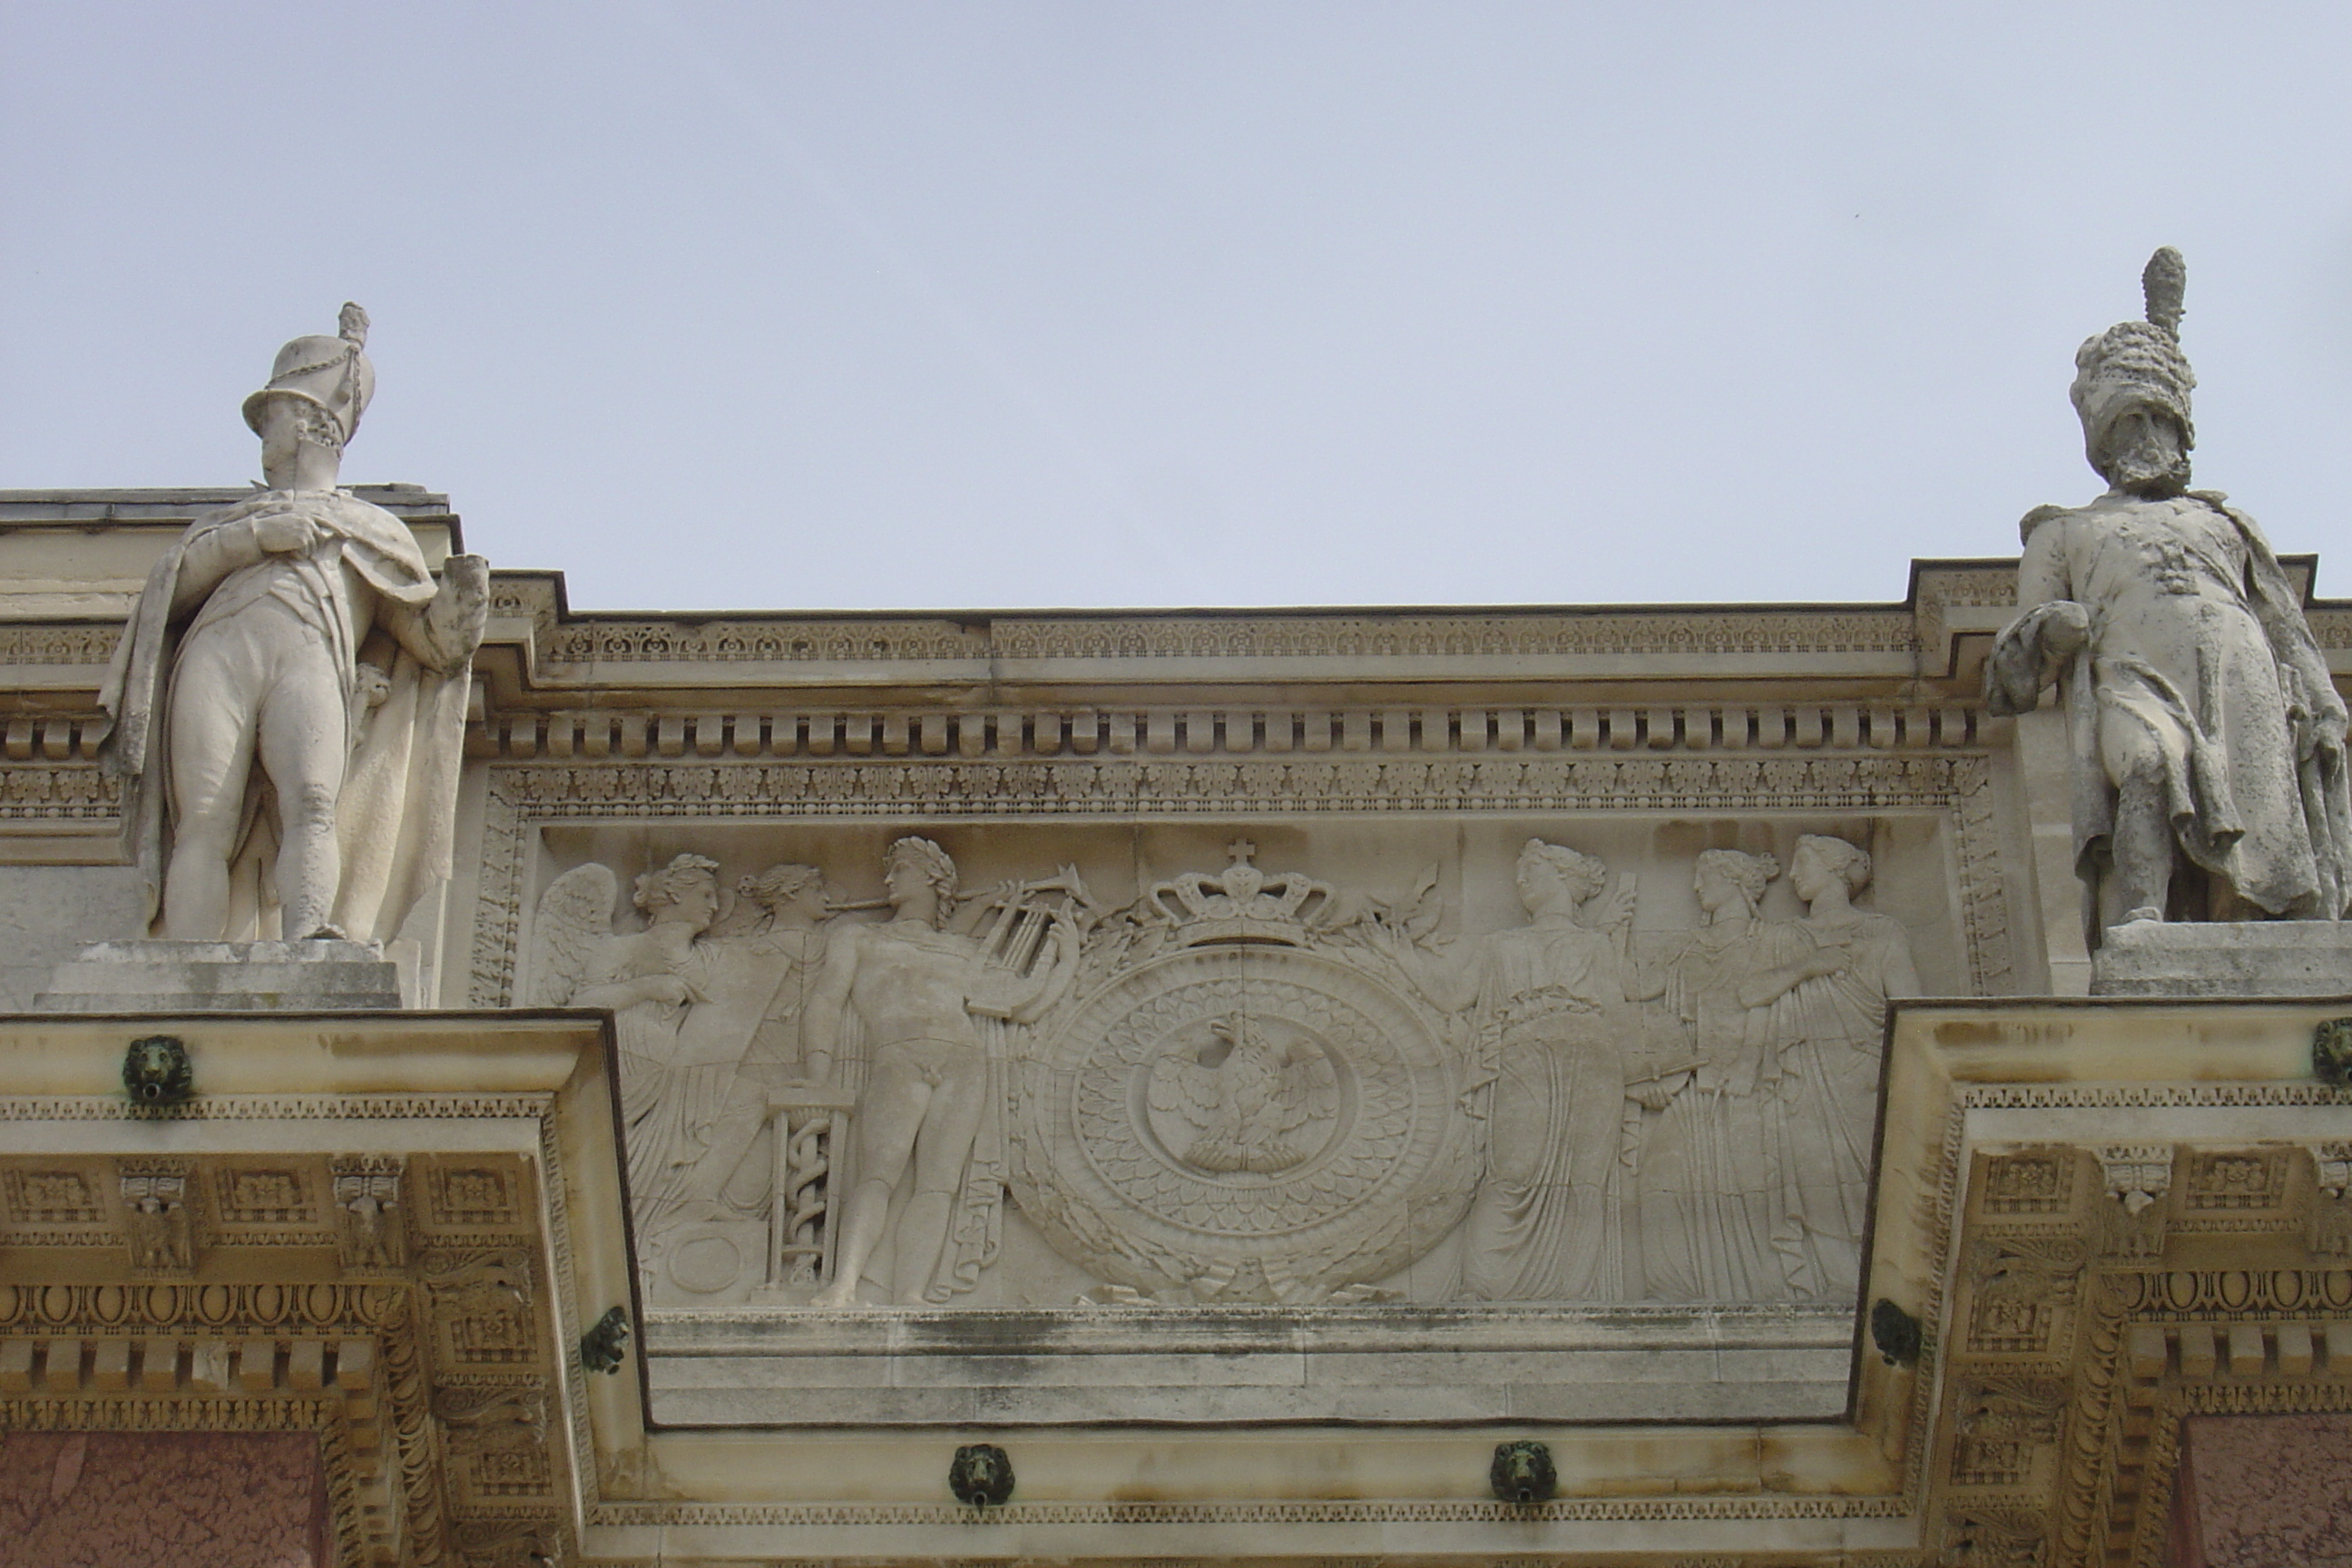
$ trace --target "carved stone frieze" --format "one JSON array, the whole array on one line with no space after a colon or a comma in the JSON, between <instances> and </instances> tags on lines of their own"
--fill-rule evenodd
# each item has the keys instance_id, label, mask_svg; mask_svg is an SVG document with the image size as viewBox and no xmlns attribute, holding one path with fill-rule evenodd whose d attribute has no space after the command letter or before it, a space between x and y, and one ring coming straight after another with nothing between
<instances>
[{"instance_id":1,"label":"carved stone frieze","mask_svg":"<svg viewBox=\"0 0 2352 1568\"><path fill-rule=\"evenodd\" d=\"M539 1355L543 1334L534 1310L533 1264L529 1249L517 1245L429 1247L417 1254L415 1271L432 1299L439 1363L455 1370L470 1371L521 1364Z\"/></svg>"},{"instance_id":2,"label":"carved stone frieze","mask_svg":"<svg viewBox=\"0 0 2352 1568\"><path fill-rule=\"evenodd\" d=\"M897 817L1207 811L1225 817L1252 812L1670 810L1866 810L1951 806L1985 785L1984 759L1971 754L1796 756L1568 757L1441 762L1416 759L1204 762L1119 759L1011 761L598 763L494 768L494 786L525 816L566 820L614 817Z\"/></svg>"},{"instance_id":3,"label":"carved stone frieze","mask_svg":"<svg viewBox=\"0 0 2352 1568\"><path fill-rule=\"evenodd\" d=\"M2049 1561L2046 1526L2035 1510L1977 1505L1954 1506L1944 1517L1940 1561L1970 1568L2043 1568Z\"/></svg>"},{"instance_id":4,"label":"carved stone frieze","mask_svg":"<svg viewBox=\"0 0 2352 1568\"><path fill-rule=\"evenodd\" d=\"M513 1384L479 1382L454 1376L442 1380L432 1399L433 1415L446 1426L454 1428L494 1428L509 1426L520 1427L535 1439L544 1438L547 1422L547 1394L538 1381Z\"/></svg>"},{"instance_id":5,"label":"carved stone frieze","mask_svg":"<svg viewBox=\"0 0 2352 1568\"><path fill-rule=\"evenodd\" d=\"M1234 838L1222 869L1146 862L1119 828L965 837L1010 869L1026 843L1069 862L967 894L955 857L920 836L888 843L882 898L845 900L830 889L868 873L793 838L824 865L786 861L735 879L741 902L723 915L721 861L687 849L634 878L625 916L619 874L593 859L554 876L530 915L527 998L614 1009L637 1259L656 1306L924 1304L1066 1306L1076 1299L1310 1305L1369 1300L1850 1301L1859 1274L1881 1038L1889 1000L1921 989L1906 925L1854 900L1874 886L1873 857L1850 839L1785 830L1787 873L1769 852L1636 848L1648 870L1614 876L1600 858L1551 842L1492 837L1372 884L1258 864L1255 839ZM1382 875L1380 837L1358 826L1326 847L1360 878ZM1643 878L1655 877L1652 929L1635 931ZM1004 1264L1008 1212L1028 1250ZM1629 847L1680 829L1630 825ZM1465 903L1486 930L1456 934ZM431 1205L455 1173L426 1177Z\"/></svg>"},{"instance_id":6,"label":"carved stone frieze","mask_svg":"<svg viewBox=\"0 0 2352 1568\"><path fill-rule=\"evenodd\" d=\"M2051 1447L2059 1442L2072 1388L2063 1381L2047 1377L1989 1374L1966 1378L1960 1385L1960 1402L1955 1416L1957 1438L1950 1479L1954 1487L2022 1487L2033 1481Z\"/></svg>"},{"instance_id":7,"label":"carved stone frieze","mask_svg":"<svg viewBox=\"0 0 2352 1568\"><path fill-rule=\"evenodd\" d=\"M449 1233L509 1229L522 1222L524 1195L520 1189L520 1174L510 1166L493 1160L469 1161L461 1156L445 1156L431 1163L425 1184L430 1224L438 1230Z\"/></svg>"},{"instance_id":8,"label":"carved stone frieze","mask_svg":"<svg viewBox=\"0 0 2352 1568\"><path fill-rule=\"evenodd\" d=\"M2315 1190L2310 1205L2306 1233L2313 1252L2328 1258L2352 1258L2352 1143L2335 1142L2315 1145L2310 1150Z\"/></svg>"},{"instance_id":9,"label":"carved stone frieze","mask_svg":"<svg viewBox=\"0 0 2352 1568\"><path fill-rule=\"evenodd\" d=\"M2187 1215L2233 1214L2278 1209L2284 1201L2290 1167L2290 1151L2284 1148L2254 1151L2199 1151L2191 1153L2181 1206Z\"/></svg>"},{"instance_id":10,"label":"carved stone frieze","mask_svg":"<svg viewBox=\"0 0 2352 1568\"><path fill-rule=\"evenodd\" d=\"M881 757L993 759L1309 753L1688 752L1872 748L1879 751L1966 747L1977 743L1972 710L1964 707L1843 702L1781 704L1706 702L1611 708L1513 705L1161 709L1041 708L1022 711L871 710L665 714L594 708L509 710L488 720L474 740L476 753L511 762L704 757Z\"/></svg>"},{"instance_id":11,"label":"carved stone frieze","mask_svg":"<svg viewBox=\"0 0 2352 1568\"><path fill-rule=\"evenodd\" d=\"M208 1241L268 1245L316 1245L328 1240L333 1231L325 1211L327 1193L315 1160L227 1163L214 1168L205 1229Z\"/></svg>"},{"instance_id":12,"label":"carved stone frieze","mask_svg":"<svg viewBox=\"0 0 2352 1568\"><path fill-rule=\"evenodd\" d=\"M0 1241L18 1247L105 1245L116 1237L115 1207L107 1189L115 1184L115 1173L93 1161L55 1161L35 1165L12 1165L0 1172Z\"/></svg>"},{"instance_id":13,"label":"carved stone frieze","mask_svg":"<svg viewBox=\"0 0 2352 1568\"><path fill-rule=\"evenodd\" d=\"M540 823L618 818L654 821L707 816L755 820L893 818L910 821L961 815L1056 819L1149 813L1171 815L1328 812L1832 811L1852 813L1927 810L1949 815L1957 857L1971 991L2006 994L2015 968L1990 766L1983 756L1823 755L1812 757L1546 758L1446 762L1150 763L1128 760L984 763L629 763L493 766L483 809L480 877L471 926L469 1001L475 1006L511 1005L526 902L527 846Z\"/></svg>"},{"instance_id":14,"label":"carved stone frieze","mask_svg":"<svg viewBox=\"0 0 2352 1568\"><path fill-rule=\"evenodd\" d=\"M1960 1252L1949 1309L1958 1334L1922 1362L1940 1385L1934 1433L1915 1415L1914 1438L1933 1443L1924 1485L1946 1563L2111 1561L2157 1568L2166 1558L2179 1420L2185 1413L2335 1410L2352 1406L2352 1275L2312 1242L2329 1198L2329 1144L2234 1143L2228 1131L2261 1115L2289 1121L2336 1115L2341 1091L2314 1082L2166 1082L2160 1067L2144 1082L1979 1083L1955 1090L1935 1190L1958 1198L1959 1173L1971 1173L1954 1244ZM1978 1113L2056 1112L2127 1131L2159 1107L2181 1127L2209 1124L2216 1134L2193 1142L2098 1142L1969 1149L1963 1122ZM2090 1056L2085 1079L2112 1071L2116 1058Z\"/></svg>"},{"instance_id":15,"label":"carved stone frieze","mask_svg":"<svg viewBox=\"0 0 2352 1568\"><path fill-rule=\"evenodd\" d=\"M2074 1177L2079 1156L2071 1149L2054 1148L2031 1151L1995 1158L1988 1162L1982 1201L1987 1214L2000 1216L2063 1215L2072 1206Z\"/></svg>"},{"instance_id":16,"label":"carved stone frieze","mask_svg":"<svg viewBox=\"0 0 2352 1568\"><path fill-rule=\"evenodd\" d=\"M937 663L996 659L1335 658L1367 660L1438 657L1521 657L1564 654L1822 653L1907 652L1913 645L1912 615L1901 605L1836 611L1727 611L1704 617L1640 611L1562 614L1486 611L1448 615L1252 615L1111 617L1002 616L979 624L913 618L710 620L698 624L614 618L562 625L545 641L541 659L552 666L674 662ZM500 574L500 615L543 614L530 580L520 574Z\"/></svg>"},{"instance_id":17,"label":"carved stone frieze","mask_svg":"<svg viewBox=\"0 0 2352 1568\"><path fill-rule=\"evenodd\" d=\"M120 819L122 796L122 784L95 765L66 763L42 763L0 766L0 821L27 823L59 821L102 823Z\"/></svg>"},{"instance_id":18,"label":"carved stone frieze","mask_svg":"<svg viewBox=\"0 0 2352 1568\"><path fill-rule=\"evenodd\" d=\"M530 1519L491 1519L460 1521L450 1533L463 1568L536 1568L570 1560L573 1554L567 1548L568 1532L559 1521ZM508 1466L493 1466L493 1471L502 1473Z\"/></svg>"},{"instance_id":19,"label":"carved stone frieze","mask_svg":"<svg viewBox=\"0 0 2352 1568\"><path fill-rule=\"evenodd\" d=\"M2014 608L2014 573L1993 562L1920 563L1910 605L1861 606L1847 610L1733 611L1704 618L1642 611L1559 613L1517 612L1365 616L1324 611L1302 616L1057 616L1007 614L980 623L907 616L777 616L682 620L604 616L587 623L566 618L551 575L501 571L491 579L492 617L529 623L538 663L552 669L682 663L797 665L984 663L992 659L1298 658L1370 659L1486 657L1896 652L1941 647L1955 612ZM85 649L59 640L83 627L33 628L26 662L104 664L112 639L100 628ZM2313 631L2325 647L2352 647L2352 615L2325 605L2309 612ZM1964 625L1989 633L2000 621L1978 615Z\"/></svg>"},{"instance_id":20,"label":"carved stone frieze","mask_svg":"<svg viewBox=\"0 0 2352 1568\"><path fill-rule=\"evenodd\" d=\"M105 625L34 624L0 627L0 662L12 666L94 666L103 669L121 636L120 626Z\"/></svg>"},{"instance_id":21,"label":"carved stone frieze","mask_svg":"<svg viewBox=\"0 0 2352 1568\"><path fill-rule=\"evenodd\" d=\"M2029 908L2042 786L2007 725L1955 689L2000 619L2005 567L1924 567L1909 606L1677 614L574 617L548 577L501 576L467 754L460 885L424 968L444 1001L604 1008L625 1058L610 1080L635 1214L625 1232L616 1174L565 1181L582 1130L489 1142L460 1121L545 1114L550 1096L222 1092L216 1076L165 1140L112 1092L0 1107L94 1135L94 1157L0 1154L0 1263L78 1248L103 1260L0 1299L0 1426L209 1424L321 1433L341 1558L477 1564L1030 1555L1079 1563L1230 1536L1282 1561L1367 1563L1413 1540L1444 1561L1800 1562L2155 1564L2180 1418L2352 1404L2352 1170L2330 1089L2299 1078L2228 1081L2310 1021L2201 1013L2219 1044L2143 1072L2158 1016L2075 1051L2110 1011L2032 1004L2051 908ZM116 630L12 626L0 640L56 692L0 726L0 816L54 870L120 820L119 795L90 764L88 700ZM942 1492L949 1452L996 1428L1024 1487L983 1524ZM1525 1430L1558 1453L1570 1496L1506 1506L1484 1492L1494 1441ZM1919 1331L1893 1362L1860 1344L1844 1425L1842 1302L1869 1253L1868 1290ZM641 1330L613 1378L564 1364L607 1310ZM1624 1363L1682 1404L1597 1407L1586 1369ZM1426 1368L1507 1360L1510 1402L1480 1405ZM1881 1041L1895 1037L1935 1068L1880 1100ZM593 1292L543 1218L578 1202ZM1708 1362L1661 1369L1658 1325L1680 1320ZM689 1387L727 1438L677 1430ZM332 1134L300 1160L275 1152L298 1121ZM1591 1422L1645 1420L1637 1460ZM121 1166L126 1147L188 1156L184 1170ZM414 1122L382 1154L361 1122ZM2324 643L2352 626L2340 606L2311 617ZM887 880L912 864L936 909ZM1150 1399L1119 1363L1160 1363ZM885 844L926 837L948 868ZM381 1052L335 1070L397 1071Z\"/></svg>"}]
</instances>

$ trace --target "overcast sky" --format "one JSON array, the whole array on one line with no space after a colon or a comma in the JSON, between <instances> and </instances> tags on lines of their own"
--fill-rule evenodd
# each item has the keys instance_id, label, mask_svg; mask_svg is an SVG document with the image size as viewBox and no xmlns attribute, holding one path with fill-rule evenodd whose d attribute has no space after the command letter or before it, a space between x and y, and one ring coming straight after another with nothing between
<instances>
[{"instance_id":1,"label":"overcast sky","mask_svg":"<svg viewBox=\"0 0 2352 1568\"><path fill-rule=\"evenodd\" d=\"M358 5L13 0L0 9L0 488L241 484L258 470L237 406L288 336L330 331L346 297L369 308L379 389L343 474L445 489L495 565L564 569L575 607L608 609L1899 599L1910 557L2011 554L2027 508L2095 493L2064 393L2081 339L2139 310L2138 268L2166 242L2189 263L2185 343L2200 374L2198 481L2231 491L2285 552L2323 552L2322 594L2352 595L2344 468L2352 416L2352 5L2107 5L1160 4L699 4L683 0Z\"/></svg>"}]
</instances>

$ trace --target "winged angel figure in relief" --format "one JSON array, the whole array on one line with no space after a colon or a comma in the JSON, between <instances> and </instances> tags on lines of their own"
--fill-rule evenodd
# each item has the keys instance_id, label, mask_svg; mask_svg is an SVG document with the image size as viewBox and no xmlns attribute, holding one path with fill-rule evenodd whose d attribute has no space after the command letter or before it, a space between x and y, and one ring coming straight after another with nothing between
<instances>
[{"instance_id":1,"label":"winged angel figure in relief","mask_svg":"<svg viewBox=\"0 0 2352 1568\"><path fill-rule=\"evenodd\" d=\"M1237 1012L1209 1026L1215 1043L1196 1052L1174 1049L1153 1062L1148 1089L1153 1111L1181 1119L1193 1135L1178 1155L1186 1163L1203 1172L1271 1173L1291 1169L1312 1156L1318 1145L1314 1134L1339 1111L1339 1087L1331 1061L1306 1040L1294 1042L1286 1049L1265 1041L1244 1014Z\"/></svg>"},{"instance_id":2,"label":"winged angel figure in relief","mask_svg":"<svg viewBox=\"0 0 2352 1568\"><path fill-rule=\"evenodd\" d=\"M719 911L718 863L699 855L680 854L664 867L635 878L631 901L648 921L642 931L614 933L612 925L620 893L614 871L592 861L557 877L541 900L531 939L528 1005L606 1007L614 1015L629 1186L639 1226L648 1228L683 1206L707 1129L725 1108L734 1064L684 1068L676 1065L680 1031L693 1005L707 1000L709 955L702 940Z\"/></svg>"}]
</instances>

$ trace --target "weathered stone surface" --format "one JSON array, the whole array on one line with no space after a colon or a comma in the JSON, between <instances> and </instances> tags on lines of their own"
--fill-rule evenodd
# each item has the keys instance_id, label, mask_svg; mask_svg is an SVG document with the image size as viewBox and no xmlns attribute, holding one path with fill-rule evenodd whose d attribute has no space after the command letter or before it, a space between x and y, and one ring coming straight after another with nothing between
<instances>
[{"instance_id":1,"label":"weathered stone surface","mask_svg":"<svg viewBox=\"0 0 2352 1568\"><path fill-rule=\"evenodd\" d=\"M55 969L96 939L136 931L144 910L135 876L126 868L70 866L0 866L0 1005L11 1010L33 1007L37 996L49 986Z\"/></svg>"},{"instance_id":2,"label":"weathered stone surface","mask_svg":"<svg viewBox=\"0 0 2352 1568\"><path fill-rule=\"evenodd\" d=\"M602 1555L567 1551L591 1403L618 1380L566 1378L586 1324L628 1296L628 1265L600 1216L618 1213L620 1185L599 1019L378 1009L319 1015L189 1013L167 1023L197 1065L195 1100L136 1105L124 1095L122 1046L146 1021L35 1013L0 1023L0 1564L311 1564L424 1562L495 1568Z\"/></svg>"},{"instance_id":3,"label":"weathered stone surface","mask_svg":"<svg viewBox=\"0 0 2352 1568\"><path fill-rule=\"evenodd\" d=\"M398 969L375 944L334 941L235 942L213 942L121 941L91 944L58 967L34 1005L42 1010L90 1013L152 1013L384 1009L403 1005Z\"/></svg>"},{"instance_id":4,"label":"weathered stone surface","mask_svg":"<svg viewBox=\"0 0 2352 1568\"><path fill-rule=\"evenodd\" d=\"M2352 994L2352 926L2342 922L2292 921L2180 923L2142 921L2108 929L2093 962L2092 993L2098 995L2259 998Z\"/></svg>"},{"instance_id":5,"label":"weathered stone surface","mask_svg":"<svg viewBox=\"0 0 2352 1568\"><path fill-rule=\"evenodd\" d=\"M1854 1331L1851 1311L1799 1309L1569 1310L1496 1305L1424 1309L1116 1308L1018 1313L889 1309L772 1315L705 1313L664 1315L649 1325L646 1346L654 1419L690 1426L755 1426L791 1423L871 1423L883 1426L1136 1421L1262 1424L1338 1419L1369 1423L1825 1419L1843 1410Z\"/></svg>"},{"instance_id":6,"label":"weathered stone surface","mask_svg":"<svg viewBox=\"0 0 2352 1568\"><path fill-rule=\"evenodd\" d=\"M0 1447L0 1561L57 1568L112 1568L121 1564L170 1563L181 1568L323 1568L332 1561L325 1527L328 1509L320 1444L310 1433L143 1432L16 1432Z\"/></svg>"},{"instance_id":7,"label":"weathered stone surface","mask_svg":"<svg viewBox=\"0 0 2352 1568\"><path fill-rule=\"evenodd\" d=\"M2305 604L2310 571L2186 482L2188 371L2161 276L2150 311L2086 350L2076 395L2109 498L2032 521L2026 564L1922 562L1902 605L982 614L574 614L552 574L500 574L465 700L450 886L373 949L81 944L146 929L120 830L151 851L160 770L120 769L123 685L103 676L142 582L212 539L341 572L365 532L446 592L456 520L414 488L329 489L366 383L355 335L299 342L254 405L273 491L0 494L0 976L63 1007L0 1027L0 1429L117 1424L319 1433L339 1562L1160 1561L1990 1563L2152 1560L2183 1413L2341 1409L2352 1362L2352 1163L2333 1045L2351 987L2330 922L2123 926L2092 963L2121 899L2178 921L2240 916L2327 895L2352 605ZM264 605L195 573L166 629L182 694L247 701L242 678L179 655ZM290 728L380 733L372 638ZM350 581L310 584L247 651L300 654ZM1490 1467L1508 1440L1551 1454L1557 1496L1498 1501ZM951 1455L1001 1447L1019 1484L982 1509L950 1489ZM2148 753L2191 806L2145 832ZM251 891L288 814L268 808L236 874ZM591 1326L638 1329L615 1369ZM2082 702L2025 714L2057 675ZM2115 895L2080 914L2078 867Z\"/></svg>"},{"instance_id":8,"label":"weathered stone surface","mask_svg":"<svg viewBox=\"0 0 2352 1568\"><path fill-rule=\"evenodd\" d=\"M2269 1568L2291 1563L2313 1568L2352 1563L2352 1510L2345 1506L2342 1487L2352 1456L2352 1416L2338 1412L2276 1415L2194 1415L2183 1421L2181 1473L2175 1490L2175 1520L2168 1561L2180 1568Z\"/></svg>"}]
</instances>

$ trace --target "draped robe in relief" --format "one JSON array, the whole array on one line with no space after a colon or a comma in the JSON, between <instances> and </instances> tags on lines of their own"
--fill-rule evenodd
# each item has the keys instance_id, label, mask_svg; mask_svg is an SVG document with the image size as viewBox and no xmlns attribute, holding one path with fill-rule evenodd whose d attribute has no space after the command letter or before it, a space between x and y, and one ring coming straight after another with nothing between
<instances>
[{"instance_id":1,"label":"draped robe in relief","mask_svg":"<svg viewBox=\"0 0 2352 1568\"><path fill-rule=\"evenodd\" d=\"M1835 924L1809 919L1794 928L1820 948L1843 948L1852 962L1841 973L1801 981L1770 1007L1769 1033L1780 1052L1780 1079L1774 1107L1783 1126L1778 1138L1783 1176L1778 1225L1772 1238L1790 1289L1799 1300L1850 1300L1859 1284L1862 1237L1868 1215L1870 1169L1885 1022L1889 996L1916 994L1918 988L1906 933L1898 921L1881 914L1854 910Z\"/></svg>"},{"instance_id":2,"label":"draped robe in relief","mask_svg":"<svg viewBox=\"0 0 2352 1568\"><path fill-rule=\"evenodd\" d=\"M746 1213L764 1213L771 1193L773 1159L766 1132L738 1125L722 1133L721 1123L766 1122L768 1090L797 1076L800 1057L799 1023L805 994L826 950L828 931L818 929L765 929L705 938L707 1000L693 1006L682 1023L670 1071L677 1093L687 1102L685 1134L689 1164L724 1156L730 1170L699 1172L697 1179Z\"/></svg>"},{"instance_id":3,"label":"draped robe in relief","mask_svg":"<svg viewBox=\"0 0 2352 1568\"><path fill-rule=\"evenodd\" d=\"M1801 940L1783 922L1751 921L1705 926L1679 934L1665 956L1669 966L1666 999L1690 1031L1698 1066L1650 1130L1642 1148L1637 1188L1644 1275L1649 1296L1665 1300L1759 1301L1788 1300L1790 1293L1770 1241L1780 1211L1780 1119L1767 1108L1776 1071L1770 1006L1750 1007L1739 1000L1743 982L1791 963L1801 952Z\"/></svg>"},{"instance_id":4,"label":"draped robe in relief","mask_svg":"<svg viewBox=\"0 0 2352 1568\"><path fill-rule=\"evenodd\" d=\"M1539 923L1487 936L1482 948L1476 1024L1477 1074L1471 1086L1490 1085L1486 1172L1463 1226L1460 1296L1473 1300L1610 1300L1622 1297L1622 1270L1615 1219L1623 1087L1622 1045L1630 1027L1620 957L1609 934L1563 923Z\"/></svg>"},{"instance_id":5,"label":"draped robe in relief","mask_svg":"<svg viewBox=\"0 0 2352 1568\"><path fill-rule=\"evenodd\" d=\"M683 1004L642 999L614 1009L624 1141L633 1214L642 1239L680 1207L685 1199L693 1165L702 1150L702 1132L718 1114L726 1079L719 1079L715 1100L709 1083L674 1069L681 1028L702 994L710 957L698 941L672 947L661 940L658 926L643 932L610 938L599 948L594 964L575 994L574 1005L597 1005L596 987L667 973L685 981L690 995Z\"/></svg>"}]
</instances>

